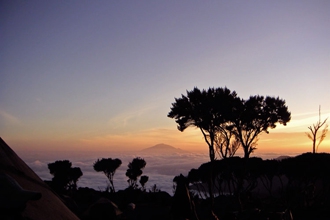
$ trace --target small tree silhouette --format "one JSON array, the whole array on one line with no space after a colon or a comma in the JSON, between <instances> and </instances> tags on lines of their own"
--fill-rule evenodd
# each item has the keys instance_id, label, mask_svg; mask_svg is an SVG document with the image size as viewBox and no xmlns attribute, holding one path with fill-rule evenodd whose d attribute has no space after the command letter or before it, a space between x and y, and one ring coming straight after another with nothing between
<instances>
[{"instance_id":1,"label":"small tree silhouette","mask_svg":"<svg viewBox=\"0 0 330 220\"><path fill-rule=\"evenodd\" d=\"M62 191L63 190L75 190L77 187L77 182L78 180L83 174L80 168L79 167L75 167L71 168L72 164L70 161L66 160L61 160L63 161L55 161L54 163L50 163L48 164L48 168L53 176L52 181L56 190Z\"/></svg>"},{"instance_id":2,"label":"small tree silhouette","mask_svg":"<svg viewBox=\"0 0 330 220\"><path fill-rule=\"evenodd\" d=\"M126 174L126 175L129 179L127 180L130 188L136 189L137 187L137 178L142 175L143 171L142 170L146 165L146 161L143 159L139 157L135 158L134 157L133 161L128 164L128 168Z\"/></svg>"},{"instance_id":3,"label":"small tree silhouette","mask_svg":"<svg viewBox=\"0 0 330 220\"><path fill-rule=\"evenodd\" d=\"M139 181L141 185L142 188L140 189L143 191L145 191L145 185L146 183L149 179L149 177L145 175L143 175L142 177L141 175L140 181Z\"/></svg>"},{"instance_id":4,"label":"small tree silhouette","mask_svg":"<svg viewBox=\"0 0 330 220\"><path fill-rule=\"evenodd\" d=\"M312 140L312 152L313 154L317 152L318 148L321 143L325 138L328 130L328 124L326 124L327 118L323 121L321 121L321 108L319 105L319 120L315 123L317 124L313 124L313 126L309 126L308 128L310 131L310 133L305 133L308 137L308 138ZM319 130L322 126L325 126L320 136L317 136L317 134Z\"/></svg>"},{"instance_id":5,"label":"small tree silhouette","mask_svg":"<svg viewBox=\"0 0 330 220\"><path fill-rule=\"evenodd\" d=\"M68 187L69 189L73 189L73 190L77 189L77 182L78 180L83 174L80 168L78 167L74 167L69 170L69 180Z\"/></svg>"},{"instance_id":6,"label":"small tree silhouette","mask_svg":"<svg viewBox=\"0 0 330 220\"><path fill-rule=\"evenodd\" d=\"M98 159L93 165L94 170L98 172L103 172L106 176L108 178L109 182L108 190L113 193L115 192L115 188L113 182L113 177L117 169L122 163L122 161L120 159L116 158L117 159L107 158L103 158L100 160Z\"/></svg>"}]
</instances>

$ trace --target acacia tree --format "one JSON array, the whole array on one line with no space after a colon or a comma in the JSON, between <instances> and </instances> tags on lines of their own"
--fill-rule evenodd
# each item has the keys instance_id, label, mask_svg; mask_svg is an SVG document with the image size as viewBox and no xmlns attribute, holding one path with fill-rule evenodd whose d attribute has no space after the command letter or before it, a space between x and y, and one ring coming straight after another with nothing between
<instances>
[{"instance_id":1,"label":"acacia tree","mask_svg":"<svg viewBox=\"0 0 330 220\"><path fill-rule=\"evenodd\" d=\"M168 114L168 117L174 118L178 125L177 129L183 132L187 127L195 127L199 128L209 148L210 161L215 161L215 144L217 136L220 137L224 137L228 129L232 129L231 122L235 116L235 107L241 102L235 91L231 92L228 88L211 88L201 91L196 87L191 91L187 91L187 96L184 95L180 98L175 98L175 102L172 105L171 110ZM225 143L228 145L230 139L227 139Z\"/></svg>"},{"instance_id":2,"label":"acacia tree","mask_svg":"<svg viewBox=\"0 0 330 220\"><path fill-rule=\"evenodd\" d=\"M210 161L215 161L214 147L218 148L222 157L232 156L241 145L244 152L244 157L247 159L256 148L257 139L259 134L263 132L269 133L268 128L276 128L276 122L284 125L291 120L291 114L288 110L284 100L272 97L252 96L247 100L241 100L237 95L235 91L231 92L226 88L211 88L201 91L196 87L191 91L187 91L187 95L180 98L176 98L174 103L172 103L171 111L168 113L168 117L174 118L180 131L184 131L188 127L193 126L200 129L209 148Z\"/></svg>"},{"instance_id":3,"label":"acacia tree","mask_svg":"<svg viewBox=\"0 0 330 220\"><path fill-rule=\"evenodd\" d=\"M250 155L256 148L256 144L258 140L258 135L263 132L269 133L268 129L271 128L272 129L276 127L276 122L284 125L291 120L291 113L289 112L284 100L277 98L267 96L265 99L263 96L256 95L258 96L252 96L247 100L243 101L239 108L237 108L237 117L234 121L234 130L236 138L239 140L244 152L244 157L248 159Z\"/></svg>"},{"instance_id":4,"label":"acacia tree","mask_svg":"<svg viewBox=\"0 0 330 220\"><path fill-rule=\"evenodd\" d=\"M108 187L109 191L114 193L115 192L115 188L113 182L113 177L117 168L119 168L122 163L122 162L120 159L116 158L117 159L107 158L103 158L100 160L98 159L93 165L94 170L98 172L102 172L105 174L109 181L110 185L108 185Z\"/></svg>"},{"instance_id":5,"label":"acacia tree","mask_svg":"<svg viewBox=\"0 0 330 220\"><path fill-rule=\"evenodd\" d=\"M319 146L326 136L328 129L328 124L326 124L327 118L323 121L321 121L321 110L319 106L319 119L316 124L313 124L313 126L309 126L308 128L310 131L310 133L306 133L306 134L310 140L311 139L313 144L312 145L312 152L315 153L317 152ZM317 134L320 128L324 126L325 124L325 126L320 136L317 136Z\"/></svg>"}]
</instances>

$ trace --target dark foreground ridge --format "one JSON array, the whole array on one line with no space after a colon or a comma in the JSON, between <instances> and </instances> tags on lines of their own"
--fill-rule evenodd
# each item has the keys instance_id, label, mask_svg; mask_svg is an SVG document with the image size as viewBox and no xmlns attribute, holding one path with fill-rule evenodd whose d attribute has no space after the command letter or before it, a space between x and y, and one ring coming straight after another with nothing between
<instances>
[{"instance_id":1,"label":"dark foreground ridge","mask_svg":"<svg viewBox=\"0 0 330 220\"><path fill-rule=\"evenodd\" d=\"M4 141L0 138L0 158L1 206L0 219L129 219L151 220L156 219L231 219L261 219L287 220L298 219L330 219L330 154L322 153L317 154L307 153L295 157L278 160L263 160L259 158L245 158L233 157L202 164L199 168L191 170L187 176L179 175L173 178L175 192L173 196L154 187L148 191L143 187L129 187L124 190L116 191L99 191L88 188L52 189L48 186L54 186L53 182L44 183L10 148Z\"/></svg>"}]
</instances>

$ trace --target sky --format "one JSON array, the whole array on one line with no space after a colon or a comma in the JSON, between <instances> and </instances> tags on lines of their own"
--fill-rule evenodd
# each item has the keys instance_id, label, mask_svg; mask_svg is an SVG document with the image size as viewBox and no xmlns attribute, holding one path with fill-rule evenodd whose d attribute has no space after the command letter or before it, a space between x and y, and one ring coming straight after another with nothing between
<instances>
[{"instance_id":1,"label":"sky","mask_svg":"<svg viewBox=\"0 0 330 220\"><path fill-rule=\"evenodd\" d=\"M308 127L317 122L320 105L322 120L330 116L330 0L230 1L80 1L14 1L0 2L0 136L15 150L57 151L137 150L162 143L188 150L199 150L207 153L207 147L198 129L190 128L183 132L177 130L175 121L167 116L175 97L179 97L195 87L206 89L210 87L226 87L237 92L239 97L246 99L251 95L275 96L285 100L292 118L286 126L279 125L268 134L260 135L258 150L268 152L300 152L311 151L311 142L303 132L308 132ZM321 145L319 151L330 152L330 133Z\"/></svg>"}]
</instances>

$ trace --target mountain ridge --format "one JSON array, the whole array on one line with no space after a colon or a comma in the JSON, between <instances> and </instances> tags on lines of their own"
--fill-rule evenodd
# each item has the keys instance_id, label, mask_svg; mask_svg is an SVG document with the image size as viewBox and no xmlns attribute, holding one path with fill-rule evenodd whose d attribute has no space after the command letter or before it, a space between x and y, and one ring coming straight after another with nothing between
<instances>
[{"instance_id":1,"label":"mountain ridge","mask_svg":"<svg viewBox=\"0 0 330 220\"><path fill-rule=\"evenodd\" d=\"M176 148L170 145L162 143L159 144L157 144L151 147L145 148L140 151L140 152L149 153L168 153L166 154L173 153L184 153L188 152L179 148Z\"/></svg>"}]
</instances>

